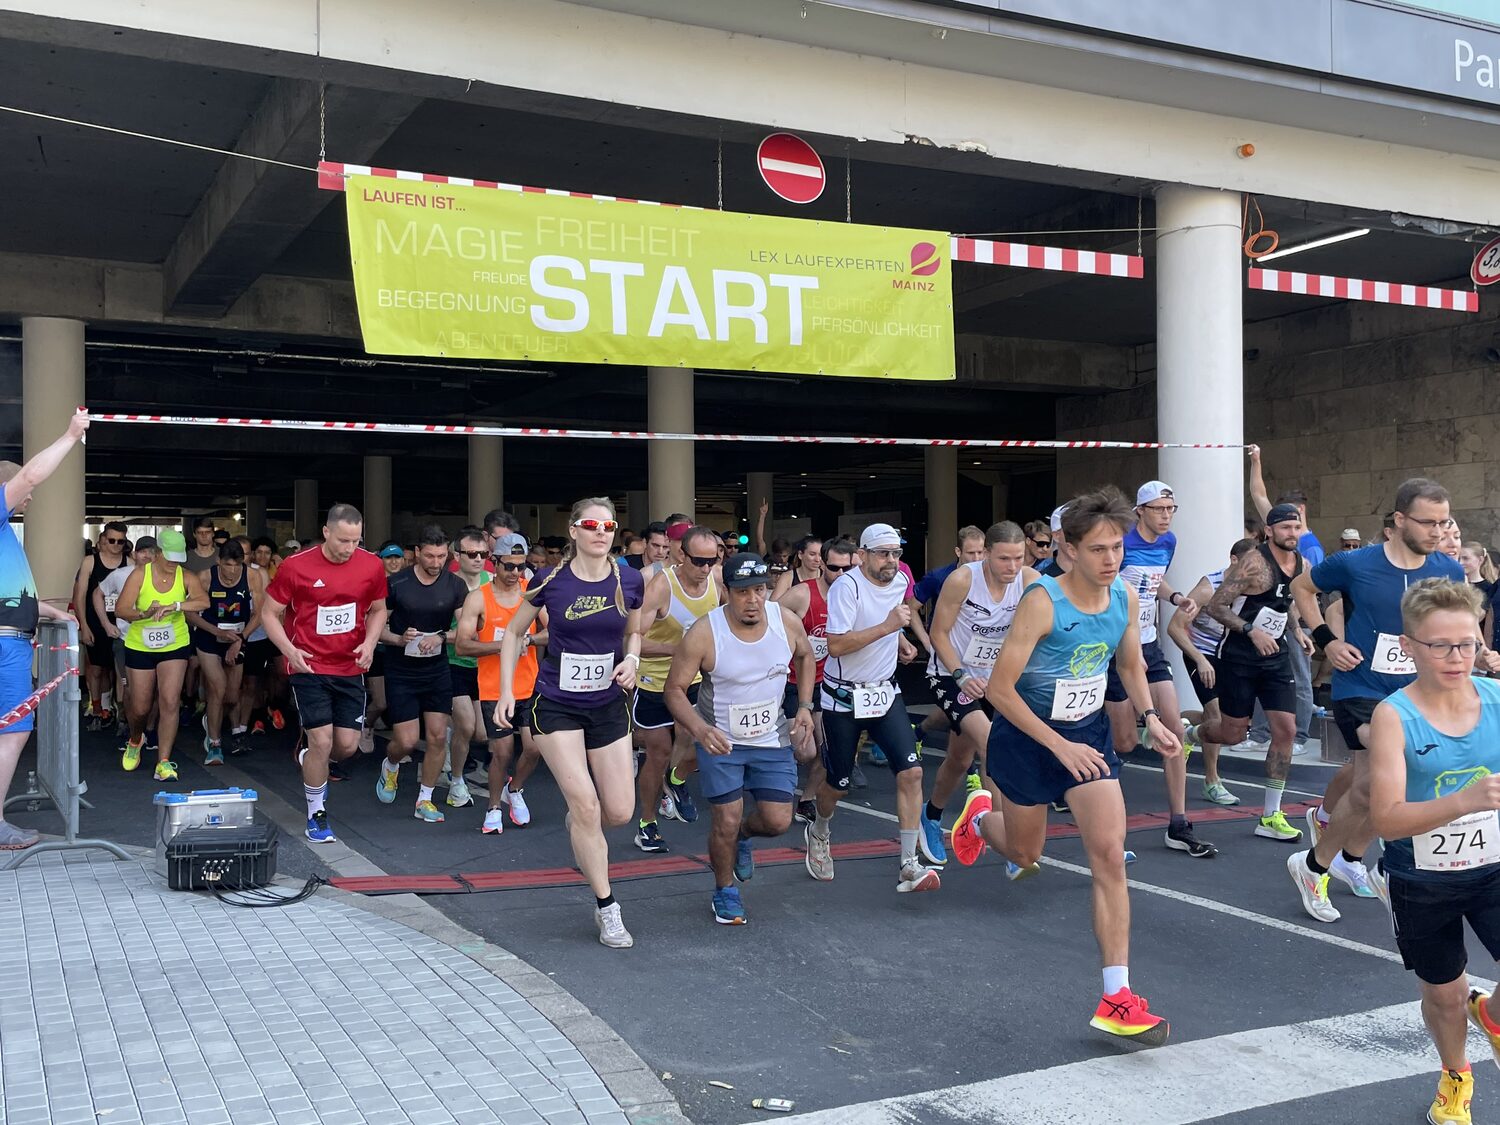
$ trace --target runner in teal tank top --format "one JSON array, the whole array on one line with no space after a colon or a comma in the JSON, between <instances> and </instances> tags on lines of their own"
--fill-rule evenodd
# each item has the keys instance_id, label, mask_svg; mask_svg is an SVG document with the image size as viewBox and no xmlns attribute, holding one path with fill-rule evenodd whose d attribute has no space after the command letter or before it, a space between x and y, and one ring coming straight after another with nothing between
<instances>
[{"instance_id":1,"label":"runner in teal tank top","mask_svg":"<svg viewBox=\"0 0 1500 1125\"><path fill-rule=\"evenodd\" d=\"M1438 1125L1469 1125L1474 1082L1466 1051L1467 1019L1485 1035L1500 1064L1500 1019L1491 1018L1489 994L1469 986L1464 921L1493 958L1500 959L1500 709L1500 682L1472 677L1481 642L1482 595L1471 585L1432 577L1411 585L1401 599L1401 649L1415 668L1416 681L1390 695L1375 708L1370 726L1370 816L1375 831L1388 842L1373 884L1392 910L1397 944L1406 967L1419 977L1423 1016L1439 1054L1442 1070L1427 1120Z\"/></svg>"},{"instance_id":2,"label":"runner in teal tank top","mask_svg":"<svg viewBox=\"0 0 1500 1125\"><path fill-rule=\"evenodd\" d=\"M1105 703L1108 672L1112 656L1127 698L1145 720L1147 731L1164 758L1182 754L1180 740L1153 709L1142 652L1137 594L1119 579L1125 530L1134 523L1134 513L1118 490L1110 488L1071 500L1063 515L1064 551L1071 566L1060 578L1045 576L1026 590L988 683L986 698L995 710L987 752L990 789L971 794L953 829L952 852L959 863L974 864L987 844L1008 858L1007 873L1013 881L1039 872L1050 803L1066 798L1082 835L1093 878L1093 923L1103 962L1103 994L1090 1026L1137 1044L1155 1046L1166 1042L1170 1028L1130 986L1128 970L1129 905L1125 871L1126 816ZM997 795L1002 809L992 809Z\"/></svg>"}]
</instances>

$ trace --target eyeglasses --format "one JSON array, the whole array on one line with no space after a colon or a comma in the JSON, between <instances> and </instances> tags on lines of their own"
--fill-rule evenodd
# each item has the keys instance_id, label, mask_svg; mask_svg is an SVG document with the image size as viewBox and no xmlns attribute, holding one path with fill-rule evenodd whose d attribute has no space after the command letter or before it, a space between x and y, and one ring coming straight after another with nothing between
<instances>
[{"instance_id":1,"label":"eyeglasses","mask_svg":"<svg viewBox=\"0 0 1500 1125\"><path fill-rule=\"evenodd\" d=\"M1144 510L1164 514L1172 514L1179 510L1179 506L1175 504L1147 504L1141 506Z\"/></svg>"},{"instance_id":2,"label":"eyeglasses","mask_svg":"<svg viewBox=\"0 0 1500 1125\"><path fill-rule=\"evenodd\" d=\"M824 562L822 569L826 572L840 574L848 571L854 569L854 564L837 565Z\"/></svg>"},{"instance_id":3,"label":"eyeglasses","mask_svg":"<svg viewBox=\"0 0 1500 1125\"><path fill-rule=\"evenodd\" d=\"M614 520L601 520L590 518L574 520L571 526L584 530L592 532L600 531L612 533L618 528L619 524Z\"/></svg>"},{"instance_id":4,"label":"eyeglasses","mask_svg":"<svg viewBox=\"0 0 1500 1125\"><path fill-rule=\"evenodd\" d=\"M118 538L110 537L104 539L103 542L109 545L122 545L128 541L122 537Z\"/></svg>"},{"instance_id":5,"label":"eyeglasses","mask_svg":"<svg viewBox=\"0 0 1500 1125\"><path fill-rule=\"evenodd\" d=\"M1456 651L1466 659L1475 656L1483 647L1482 641L1474 640L1455 643L1441 642L1426 642L1408 637L1408 639L1427 648L1435 658L1441 660L1446 659Z\"/></svg>"},{"instance_id":6,"label":"eyeglasses","mask_svg":"<svg viewBox=\"0 0 1500 1125\"><path fill-rule=\"evenodd\" d=\"M526 567L526 563L498 562L496 564L497 568L502 569L507 572L512 572L523 571Z\"/></svg>"},{"instance_id":7,"label":"eyeglasses","mask_svg":"<svg viewBox=\"0 0 1500 1125\"><path fill-rule=\"evenodd\" d=\"M1030 541L1037 547L1044 550L1049 549L1052 545L1051 540L1040 540L1032 538Z\"/></svg>"},{"instance_id":8,"label":"eyeglasses","mask_svg":"<svg viewBox=\"0 0 1500 1125\"><path fill-rule=\"evenodd\" d=\"M488 552L481 550L458 550L457 554L472 560L480 560L488 557Z\"/></svg>"},{"instance_id":9,"label":"eyeglasses","mask_svg":"<svg viewBox=\"0 0 1500 1125\"><path fill-rule=\"evenodd\" d=\"M684 559L690 564L701 567L710 567L719 562L719 556L697 556L684 552Z\"/></svg>"},{"instance_id":10,"label":"eyeglasses","mask_svg":"<svg viewBox=\"0 0 1500 1125\"><path fill-rule=\"evenodd\" d=\"M739 566L736 571L733 577L737 579L748 577L762 577L767 575L769 568L765 563L756 563Z\"/></svg>"},{"instance_id":11,"label":"eyeglasses","mask_svg":"<svg viewBox=\"0 0 1500 1125\"><path fill-rule=\"evenodd\" d=\"M1456 526L1455 520L1451 518L1437 519L1420 519L1402 512L1397 514L1401 515L1405 520L1416 524L1430 531L1435 528L1443 530L1448 530Z\"/></svg>"},{"instance_id":12,"label":"eyeglasses","mask_svg":"<svg viewBox=\"0 0 1500 1125\"><path fill-rule=\"evenodd\" d=\"M869 553L879 557L894 560L900 559L903 553L902 548L869 548Z\"/></svg>"}]
</instances>

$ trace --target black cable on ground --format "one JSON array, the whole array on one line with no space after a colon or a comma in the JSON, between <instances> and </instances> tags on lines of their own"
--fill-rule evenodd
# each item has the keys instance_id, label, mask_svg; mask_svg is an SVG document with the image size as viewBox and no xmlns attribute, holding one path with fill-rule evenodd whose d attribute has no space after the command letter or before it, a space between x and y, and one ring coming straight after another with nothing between
<instances>
[{"instance_id":1,"label":"black cable on ground","mask_svg":"<svg viewBox=\"0 0 1500 1125\"><path fill-rule=\"evenodd\" d=\"M219 901L228 905L250 908L274 908L287 906L310 899L321 887L328 885L328 880L320 876L314 875L309 877L301 889L290 894L283 894L265 887L240 889L226 888L216 885L212 889Z\"/></svg>"}]
</instances>

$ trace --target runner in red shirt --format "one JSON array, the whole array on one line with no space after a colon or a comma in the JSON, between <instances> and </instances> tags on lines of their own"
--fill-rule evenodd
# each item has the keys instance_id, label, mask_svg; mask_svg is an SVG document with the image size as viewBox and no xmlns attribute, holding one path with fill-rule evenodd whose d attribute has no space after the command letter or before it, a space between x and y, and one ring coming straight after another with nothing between
<instances>
[{"instance_id":1,"label":"runner in red shirt","mask_svg":"<svg viewBox=\"0 0 1500 1125\"><path fill-rule=\"evenodd\" d=\"M356 753L365 703L364 673L369 667L387 617L385 568L377 556L360 548L364 517L352 504L334 504L329 511L321 545L295 554L283 562L267 590L262 620L267 636L286 659L289 681L308 745L297 756L303 775L308 814L306 837L316 843L335 841L325 809L330 758L338 761Z\"/></svg>"}]
</instances>

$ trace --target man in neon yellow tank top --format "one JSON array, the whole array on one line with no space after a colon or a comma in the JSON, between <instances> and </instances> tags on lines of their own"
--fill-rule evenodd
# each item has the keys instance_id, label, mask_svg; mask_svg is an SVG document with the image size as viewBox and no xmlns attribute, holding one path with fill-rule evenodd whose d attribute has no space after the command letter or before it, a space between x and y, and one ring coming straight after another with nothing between
<instances>
[{"instance_id":1,"label":"man in neon yellow tank top","mask_svg":"<svg viewBox=\"0 0 1500 1125\"><path fill-rule=\"evenodd\" d=\"M639 819L636 844L643 852L658 853L667 851L656 821L659 804L663 813L689 823L697 820L697 811L682 772L696 768L687 764L693 753L692 740L675 724L663 698L673 656L688 627L720 605L720 587L713 574L719 564L718 538L710 529L694 525L680 537L682 561L671 564L649 580L639 618L644 636L632 719L642 734L646 754L637 776ZM687 690L689 702L696 704L699 676ZM667 800L663 800L664 783L667 789Z\"/></svg>"}]
</instances>

